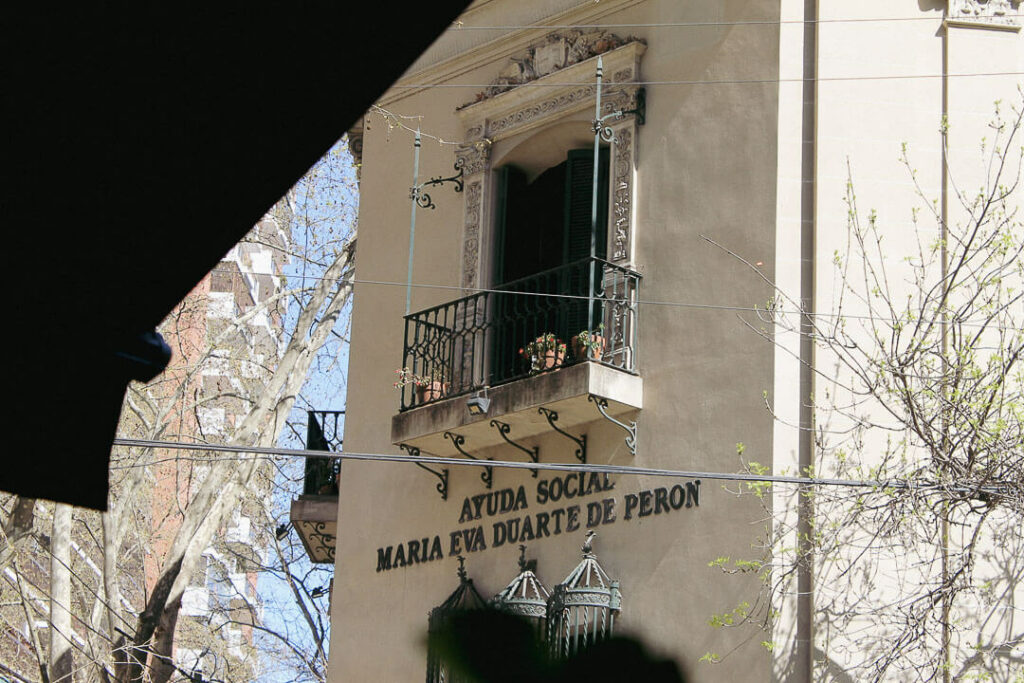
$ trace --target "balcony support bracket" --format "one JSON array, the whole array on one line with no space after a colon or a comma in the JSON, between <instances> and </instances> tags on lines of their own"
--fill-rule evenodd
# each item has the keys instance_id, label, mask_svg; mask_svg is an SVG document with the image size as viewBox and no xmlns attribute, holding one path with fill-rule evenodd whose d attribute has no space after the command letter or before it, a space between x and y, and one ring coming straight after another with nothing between
<instances>
[{"instance_id":1,"label":"balcony support bracket","mask_svg":"<svg viewBox=\"0 0 1024 683\"><path fill-rule=\"evenodd\" d=\"M436 485L436 488L441 495L442 500L447 500L448 494L449 469L443 468L440 472L421 463L414 463L419 467L429 472L438 478L441 482ZM421 451L418 447L410 446L406 444L399 444L399 447L415 457L420 457Z\"/></svg>"},{"instance_id":2,"label":"balcony support bracket","mask_svg":"<svg viewBox=\"0 0 1024 683\"><path fill-rule=\"evenodd\" d=\"M635 457L636 453L637 426L637 421L630 421L628 425L613 418L607 411L608 405L607 399L592 394L588 394L588 401L594 403L601 414L605 419L617 425L626 431L627 435L625 439L625 444L630 451L631 455Z\"/></svg>"},{"instance_id":3,"label":"balcony support bracket","mask_svg":"<svg viewBox=\"0 0 1024 683\"><path fill-rule=\"evenodd\" d=\"M510 439L508 435L511 429L511 425L493 418L489 424L495 428L501 436L507 443L524 452L530 459L535 464L539 462L539 446L535 446L531 449L516 443ZM536 478L539 472L537 469L531 469L532 476Z\"/></svg>"},{"instance_id":4,"label":"balcony support bracket","mask_svg":"<svg viewBox=\"0 0 1024 683\"><path fill-rule=\"evenodd\" d=\"M452 441L453 445L458 452L465 457L472 460L481 460L462 449L465 442L465 437L460 435L446 430L442 436ZM487 490L491 489L493 485L493 466L484 466L484 470L481 474L481 479L484 483Z\"/></svg>"},{"instance_id":5,"label":"balcony support bracket","mask_svg":"<svg viewBox=\"0 0 1024 683\"><path fill-rule=\"evenodd\" d=\"M546 418L551 428L574 442L578 447L575 451L575 456L581 463L586 464L587 460L586 438L586 434L576 437L561 429L555 423L559 417L557 412L542 406L538 408L538 412Z\"/></svg>"}]
</instances>

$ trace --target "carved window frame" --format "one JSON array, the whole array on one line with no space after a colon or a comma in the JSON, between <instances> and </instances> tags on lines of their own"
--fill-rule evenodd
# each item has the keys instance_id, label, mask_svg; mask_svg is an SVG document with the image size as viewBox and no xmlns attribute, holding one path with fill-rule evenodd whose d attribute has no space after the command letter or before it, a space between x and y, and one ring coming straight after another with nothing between
<instances>
[{"instance_id":1,"label":"carved window frame","mask_svg":"<svg viewBox=\"0 0 1024 683\"><path fill-rule=\"evenodd\" d=\"M1024 4L1021 0L948 0L948 4L946 20L947 25L1015 31L1020 31L1021 27L1016 14Z\"/></svg>"},{"instance_id":2,"label":"carved window frame","mask_svg":"<svg viewBox=\"0 0 1024 683\"><path fill-rule=\"evenodd\" d=\"M458 112L467 143L457 148L456 155L465 175L465 205L461 275L462 287L469 291L484 286L481 279L484 268L484 243L489 245L491 236L490 197L494 191L490 162L493 144L531 130L538 131L580 112L594 112L596 90L595 80L597 57L594 56L462 108ZM607 252L609 261L630 268L634 267L635 239L636 144L638 123L635 114L607 120L615 135L610 152L609 222ZM640 60L646 48L643 42L634 40L602 54L604 79L602 87L602 114L635 109L637 105Z\"/></svg>"}]
</instances>

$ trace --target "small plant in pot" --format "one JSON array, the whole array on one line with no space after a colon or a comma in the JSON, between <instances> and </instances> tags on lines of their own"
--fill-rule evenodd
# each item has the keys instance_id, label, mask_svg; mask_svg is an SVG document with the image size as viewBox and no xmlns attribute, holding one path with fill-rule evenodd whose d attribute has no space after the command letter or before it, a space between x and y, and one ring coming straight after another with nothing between
<instances>
[{"instance_id":1,"label":"small plant in pot","mask_svg":"<svg viewBox=\"0 0 1024 683\"><path fill-rule=\"evenodd\" d=\"M440 366L431 369L422 374L415 373L408 368L402 368L395 371L399 378L393 383L394 387L400 389L410 385L414 385L418 404L434 401L444 397L449 389L447 368Z\"/></svg>"},{"instance_id":2,"label":"small plant in pot","mask_svg":"<svg viewBox=\"0 0 1024 683\"><path fill-rule=\"evenodd\" d=\"M601 322L595 330L584 330L573 336L571 340L573 347L574 356L577 361L592 360L601 360L604 354L606 341L603 335L605 325Z\"/></svg>"},{"instance_id":3,"label":"small plant in pot","mask_svg":"<svg viewBox=\"0 0 1024 683\"><path fill-rule=\"evenodd\" d=\"M519 354L530 361L530 373L535 374L564 364L567 347L554 333L548 332L542 334L519 350Z\"/></svg>"}]
</instances>

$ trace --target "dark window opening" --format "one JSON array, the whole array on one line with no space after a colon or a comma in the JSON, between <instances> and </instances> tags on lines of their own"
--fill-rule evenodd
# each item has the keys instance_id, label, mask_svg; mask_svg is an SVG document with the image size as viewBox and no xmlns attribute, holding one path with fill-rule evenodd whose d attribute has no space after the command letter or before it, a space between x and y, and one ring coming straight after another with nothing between
<instances>
[{"instance_id":1,"label":"dark window opening","mask_svg":"<svg viewBox=\"0 0 1024 683\"><path fill-rule=\"evenodd\" d=\"M543 334L551 333L567 345L566 354L571 353L570 338L584 330L596 328L603 316L599 305L591 311L587 299L591 277L599 289L602 270L590 260L592 238L596 259L606 258L609 152L601 147L599 154L596 231L592 224L593 172L593 149L570 150L565 161L547 170L529 183L522 171L510 165L498 170L494 282L497 289L540 294L571 295L580 298L563 298L512 294L496 296L492 310L494 327L492 345L491 383L496 384L530 370L531 359L520 351Z\"/></svg>"}]
</instances>

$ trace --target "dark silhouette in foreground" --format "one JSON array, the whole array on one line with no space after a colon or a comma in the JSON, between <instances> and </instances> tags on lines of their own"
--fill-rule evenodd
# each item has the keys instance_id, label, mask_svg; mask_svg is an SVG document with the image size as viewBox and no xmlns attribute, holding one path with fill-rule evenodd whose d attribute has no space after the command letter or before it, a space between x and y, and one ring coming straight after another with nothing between
<instances>
[{"instance_id":1,"label":"dark silhouette in foreground","mask_svg":"<svg viewBox=\"0 0 1024 683\"><path fill-rule=\"evenodd\" d=\"M598 642L565 659L557 659L550 656L546 645L531 625L519 617L495 609L477 609L453 614L442 629L431 635L431 648L436 650L451 669L453 683L508 683L528 681L542 683L595 683L619 681L643 681L647 683L685 683L686 679L675 662L652 655L640 641L630 637L616 636Z\"/></svg>"}]
</instances>

